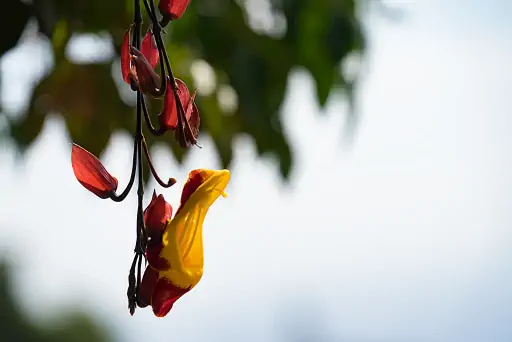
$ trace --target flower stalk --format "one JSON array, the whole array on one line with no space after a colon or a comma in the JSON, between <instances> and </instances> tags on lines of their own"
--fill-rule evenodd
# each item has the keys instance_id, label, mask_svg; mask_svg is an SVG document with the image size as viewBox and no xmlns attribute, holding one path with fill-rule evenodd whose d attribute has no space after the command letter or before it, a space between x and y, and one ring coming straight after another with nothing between
<instances>
[{"instance_id":1,"label":"flower stalk","mask_svg":"<svg viewBox=\"0 0 512 342\"><path fill-rule=\"evenodd\" d=\"M137 199L136 240L134 248L134 256L129 270L127 294L129 311L132 316L137 308L152 305L156 316L166 315L177 298L169 296L169 291L155 289L146 284L145 290L150 290L155 299L154 305L147 297L141 301L142 259L146 261L149 254L156 246L168 255L181 255L183 264L189 256L170 250L159 241L164 233L173 234L167 227L175 227L171 222L172 207L160 196L154 195L150 207L157 204L160 209L163 202L168 211L151 210L148 219L143 208L144 186L144 165L142 159L143 152L150 173L161 187L168 188L176 183L176 179L170 178L165 183L155 170L143 132L143 121L152 136L161 137L168 131L174 132L174 137L182 148L186 148L197 143L200 122L197 108L195 104L195 90L191 96L183 81L175 79L162 36L163 27L182 16L191 0L160 0L158 8L163 19L159 22L154 0L142 0L146 14L150 18L151 26L142 40L142 21L141 0L134 0L134 18L125 35L121 48L121 72L124 80L136 94L137 99L132 166L128 183L122 192L116 193L118 185L117 179L111 175L96 157L75 143L72 150L72 166L76 177L83 186L97 196L104 199L109 198L115 202L121 202L126 199L137 179ZM188 231L195 232L202 229L202 222L208 208L224 189L229 179L229 172L225 170L221 171L203 170L200 182L194 181L193 191L198 191L196 202L189 210L200 210L200 221L185 221L187 216L183 214L178 218L173 219L174 224L183 223L183 235ZM158 118L159 128L153 125L146 103L145 96L164 97L164 107ZM185 280L186 288L181 287L184 280L177 281L161 274L152 278L163 280L163 289L168 288L165 282L170 281L172 289L182 294L191 289L199 280L200 276L192 282ZM152 222L163 222L157 226L147 227L146 219ZM190 197L190 178L183 190ZM148 273L155 275L156 270L152 268ZM159 74L154 70L160 62ZM196 237L189 243L199 243ZM197 254L198 260L202 262L202 255ZM190 174L197 178L198 171ZM198 190L202 184L202 193ZM163 265L169 265L164 259ZM153 247L149 248L150 241Z\"/></svg>"}]
</instances>

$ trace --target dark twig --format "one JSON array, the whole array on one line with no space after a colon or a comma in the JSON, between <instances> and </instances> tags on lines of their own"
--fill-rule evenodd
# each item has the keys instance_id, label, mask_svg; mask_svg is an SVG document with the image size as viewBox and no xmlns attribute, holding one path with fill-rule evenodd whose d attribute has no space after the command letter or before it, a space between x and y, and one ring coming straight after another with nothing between
<instances>
[{"instance_id":1,"label":"dark twig","mask_svg":"<svg viewBox=\"0 0 512 342\"><path fill-rule=\"evenodd\" d=\"M151 172L155 179L161 187L168 188L170 187L176 183L176 179L172 178L169 178L168 182L164 183L162 179L159 176L155 169L151 159L149 150L146 142L143 138L142 144L145 154L147 162L149 166Z\"/></svg>"},{"instance_id":2,"label":"dark twig","mask_svg":"<svg viewBox=\"0 0 512 342\"><path fill-rule=\"evenodd\" d=\"M155 136L160 136L164 134L166 130L161 127L158 129L155 128L151 121L148 110L146 105L144 96L142 96L141 99L142 107L146 123L146 125L151 134Z\"/></svg>"},{"instance_id":3,"label":"dark twig","mask_svg":"<svg viewBox=\"0 0 512 342\"><path fill-rule=\"evenodd\" d=\"M146 11L150 18L152 22L153 29L153 33L154 37L162 31L162 29L156 18L156 13L155 15L154 8L152 11L147 1L148 0L143 0ZM161 84L160 88L154 96L161 96L165 94L167 85L166 78L165 65L160 60L160 70ZM159 54L161 58L162 54L159 47ZM156 37L155 40L156 42Z\"/></svg>"},{"instance_id":4,"label":"dark twig","mask_svg":"<svg viewBox=\"0 0 512 342\"><path fill-rule=\"evenodd\" d=\"M153 9L152 9L147 1L148 0L143 0L143 1L145 8L145 9L151 20L153 24L153 28L154 26L156 29L157 24L159 28L160 26L156 18L156 14ZM156 22L156 25L155 24Z\"/></svg>"},{"instance_id":5,"label":"dark twig","mask_svg":"<svg viewBox=\"0 0 512 342\"><path fill-rule=\"evenodd\" d=\"M161 28L159 23L154 28L154 32L155 38L160 55L160 59L164 62L170 79L172 88L177 105L178 113L178 126L177 128L179 132L178 137L179 135L180 140L179 142L182 147L186 147L187 145L185 137L185 128L188 134L191 133L191 129L187 119L186 121L185 112L183 106L179 97L178 88L172 70L166 50L163 41L160 30ZM156 12L154 2L154 0L150 0L150 15L155 24L156 18ZM144 0L145 2L148 0ZM191 134L188 136L192 136Z\"/></svg>"},{"instance_id":6,"label":"dark twig","mask_svg":"<svg viewBox=\"0 0 512 342\"><path fill-rule=\"evenodd\" d=\"M141 236L144 230L143 213L142 215L144 188L143 174L142 153L142 143L143 139L142 130L142 108L141 102L142 94L139 90L137 93L137 132L136 139L137 143L138 173L138 182L137 195L138 199L137 218L137 240L134 252L141 254L144 253L145 248L141 244Z\"/></svg>"},{"instance_id":7,"label":"dark twig","mask_svg":"<svg viewBox=\"0 0 512 342\"><path fill-rule=\"evenodd\" d=\"M127 186L123 192L119 195L115 194L117 193L112 193L110 196L111 199L116 202L121 202L126 198L130 191L133 185L135 179L135 175L137 158L137 143L135 139L134 141L134 146L132 164L132 168L129 182L128 182Z\"/></svg>"},{"instance_id":8,"label":"dark twig","mask_svg":"<svg viewBox=\"0 0 512 342\"><path fill-rule=\"evenodd\" d=\"M136 242L134 250L135 254L130 270L129 279L129 284L127 293L128 297L128 304L131 314L133 315L136 307L138 286L141 276L139 270L135 276L135 266L137 262L144 254L146 240L145 235L145 230L143 216L143 199L144 191L143 176L142 153L142 141L143 137L142 132L142 93L137 89L137 107L136 126L135 139L137 159L138 181L137 198L138 200L136 230ZM142 19L140 7L140 0L134 0L135 15L134 20L134 34L132 42L133 46L140 50L141 39L141 27Z\"/></svg>"}]
</instances>

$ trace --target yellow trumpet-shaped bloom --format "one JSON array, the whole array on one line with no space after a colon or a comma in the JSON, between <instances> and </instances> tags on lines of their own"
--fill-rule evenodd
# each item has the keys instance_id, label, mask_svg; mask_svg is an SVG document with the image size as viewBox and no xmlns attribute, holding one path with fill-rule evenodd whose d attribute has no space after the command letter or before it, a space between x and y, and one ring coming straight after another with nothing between
<instances>
[{"instance_id":1,"label":"yellow trumpet-shaped bloom","mask_svg":"<svg viewBox=\"0 0 512 342\"><path fill-rule=\"evenodd\" d=\"M170 270L162 274L167 278L176 286L184 288L192 288L198 283L202 276L203 272L203 223L207 212L210 207L219 196L223 194L230 177L229 171L225 170L220 171L204 170L199 171L200 178L204 180L182 205L173 219L168 222L166 227L162 236L162 243L163 247L160 256L169 262L171 266Z\"/></svg>"},{"instance_id":2,"label":"yellow trumpet-shaped bloom","mask_svg":"<svg viewBox=\"0 0 512 342\"><path fill-rule=\"evenodd\" d=\"M147 254L149 265L145 272L141 287L141 295L142 301L153 306L153 310L157 316L165 316L172 307L173 303L182 295L197 285L203 274L204 257L203 248L203 222L210 207L220 195L225 196L225 190L230 178L229 170L215 170L199 169L191 172L183 190L180 206L173 219L168 218L158 239L149 242ZM171 210L155 210L154 212L170 215ZM155 223L160 218L154 218ZM150 236L156 234L148 232Z\"/></svg>"}]
</instances>

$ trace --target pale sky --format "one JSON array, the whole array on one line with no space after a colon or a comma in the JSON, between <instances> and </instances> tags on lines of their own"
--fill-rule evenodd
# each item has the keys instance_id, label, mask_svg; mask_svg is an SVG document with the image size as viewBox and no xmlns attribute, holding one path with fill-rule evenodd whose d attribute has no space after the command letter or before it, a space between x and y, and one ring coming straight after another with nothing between
<instances>
[{"instance_id":1,"label":"pale sky","mask_svg":"<svg viewBox=\"0 0 512 342\"><path fill-rule=\"evenodd\" d=\"M162 320L154 317L150 309L140 310L131 318L126 308L126 278L132 257L136 201L134 191L129 200L119 204L95 198L76 182L70 166L70 143L60 119L48 120L37 142L19 164L10 148L0 150L0 246L19 268L15 284L23 306L38 318L69 303L84 306L112 324L119 341L291 341L296 335L325 336L325 341L369 341L496 342L512 340L512 185L509 178L512 171L512 95L511 1L461 1L386 1L405 9L403 20L395 24L374 14L368 18L370 50L358 101L362 118L352 147L343 145L342 131L346 106L342 96L332 95L324 115L316 104L311 76L299 69L292 76L283 114L286 130L297 156L290 186L281 185L276 165L269 159L258 159L250 139L237 139L228 198L216 201L205 220L205 274L199 285L176 303L170 314ZM180 180L180 184L162 193L176 206L187 171L199 167L219 168L212 141L202 135L202 150L196 149L180 168L165 150L154 150L157 169ZM128 180L132 145L128 135L115 135L103 160L123 186ZM27 52L21 48L0 63L2 73L13 80L23 72L14 68L15 60ZM24 101L17 83L2 92L2 100L14 108ZM41 58L34 58L32 74L43 71L44 48L34 47Z\"/></svg>"}]
</instances>

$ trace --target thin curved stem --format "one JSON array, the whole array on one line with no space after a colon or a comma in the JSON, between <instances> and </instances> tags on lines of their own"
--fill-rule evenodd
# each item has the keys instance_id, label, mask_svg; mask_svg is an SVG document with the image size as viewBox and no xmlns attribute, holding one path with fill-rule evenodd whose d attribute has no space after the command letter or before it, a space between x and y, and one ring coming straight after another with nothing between
<instances>
[{"instance_id":1,"label":"thin curved stem","mask_svg":"<svg viewBox=\"0 0 512 342\"><path fill-rule=\"evenodd\" d=\"M186 147L187 143L184 139L185 135L185 128L189 134L191 130L188 120L186 120L184 108L178 93L178 87L176 83L168 57L167 53L163 44L163 41L160 33L156 34L155 32L156 42L158 47L162 52L161 59L163 59L166 66L169 77L171 81L172 88L177 105L178 115L178 124L179 136L181 140L179 142L181 146ZM192 136L192 134L189 135Z\"/></svg>"},{"instance_id":2,"label":"thin curved stem","mask_svg":"<svg viewBox=\"0 0 512 342\"><path fill-rule=\"evenodd\" d=\"M156 15L153 7L152 9L147 1L148 0L143 0L143 1L145 8L146 12L150 17L151 21L152 21L154 26L155 26L155 22L158 26L160 26L156 18Z\"/></svg>"},{"instance_id":3,"label":"thin curved stem","mask_svg":"<svg viewBox=\"0 0 512 342\"><path fill-rule=\"evenodd\" d=\"M140 267L138 267L138 271L135 276L135 267L137 262L144 255L146 241L147 241L143 217L143 197L144 191L143 176L142 153L142 141L143 137L142 132L142 93L137 88L137 108L136 117L135 142L136 157L138 174L138 181L137 198L138 200L136 230L136 242L134 250L135 254L130 270L129 277L129 283L127 292L128 300L128 306L131 314L134 314L137 303L138 286L141 280L141 276ZM140 0L135 0L134 3L134 36L131 44L136 48L140 50L141 40L141 29L142 17L140 7Z\"/></svg>"},{"instance_id":4,"label":"thin curved stem","mask_svg":"<svg viewBox=\"0 0 512 342\"><path fill-rule=\"evenodd\" d=\"M184 120L188 128L190 131L190 127L185 117L185 112L178 93L178 88L176 83L165 47L163 41L161 34L161 28L159 23L157 26L154 26L156 32L154 32L157 45L160 54L160 58L165 64L169 77L171 81L172 88L175 98L177 104L178 114L178 126L180 140L184 138L184 132L183 122ZM154 1L150 0L150 11L148 12L153 20L156 21L156 17ZM180 141L180 145L185 146L187 142L183 141L184 142ZM147 0L144 0L145 6L147 6Z\"/></svg>"},{"instance_id":5,"label":"thin curved stem","mask_svg":"<svg viewBox=\"0 0 512 342\"><path fill-rule=\"evenodd\" d=\"M186 114L178 94L178 89L167 54L162 38L161 33L162 29L161 25L157 20L156 13L156 9L154 4L154 0L150 0L148 4L148 0L143 0L146 11L153 23L154 34L159 52L161 61L160 63L161 67L166 66L168 72L177 105L178 115L178 126L177 124L179 142L182 147L187 147L190 139L191 144L197 145L197 139L193 136L190 124L186 118Z\"/></svg>"},{"instance_id":6,"label":"thin curved stem","mask_svg":"<svg viewBox=\"0 0 512 342\"><path fill-rule=\"evenodd\" d=\"M134 183L135 177L136 166L137 158L137 144L135 140L134 141L134 146L132 162L132 168L131 172L130 179L124 191L119 195L118 195L114 192L110 194L110 199L111 199L115 202L121 202L126 198L130 191Z\"/></svg>"},{"instance_id":7,"label":"thin curved stem","mask_svg":"<svg viewBox=\"0 0 512 342\"><path fill-rule=\"evenodd\" d=\"M178 93L178 88L176 83L165 47L163 41L161 34L162 29L159 22L157 22L155 5L154 4L154 0L150 0L149 5L149 10L147 0L144 0L145 7L153 22L154 28L154 32L157 45L162 60L161 65L165 64L171 83L176 103L177 101L178 117L178 125L179 135L180 141L179 142L181 146L186 147L187 143L185 139L185 128L190 137L192 135L190 126L185 116L185 112Z\"/></svg>"},{"instance_id":8,"label":"thin curved stem","mask_svg":"<svg viewBox=\"0 0 512 342\"><path fill-rule=\"evenodd\" d=\"M142 96L141 99L143 112L144 114L146 125L151 134L155 136L160 136L164 134L166 130L161 127L158 129L155 128L151 121L148 110L146 105L144 96Z\"/></svg>"},{"instance_id":9,"label":"thin curved stem","mask_svg":"<svg viewBox=\"0 0 512 342\"><path fill-rule=\"evenodd\" d=\"M155 96L163 96L165 93L167 88L167 84L166 79L167 79L164 65L161 61L160 63L160 71L161 83L160 88L155 94Z\"/></svg>"},{"instance_id":10,"label":"thin curved stem","mask_svg":"<svg viewBox=\"0 0 512 342\"><path fill-rule=\"evenodd\" d=\"M142 246L141 236L145 230L142 211L144 190L143 175L142 152L142 142L143 138L142 131L142 103L141 99L143 95L139 90L137 93L137 129L136 140L137 144L138 174L138 180L137 197L138 201L137 216L137 224L136 229L137 233L137 237L135 249L134 248L135 253L140 254L144 253L145 247L146 246Z\"/></svg>"},{"instance_id":11,"label":"thin curved stem","mask_svg":"<svg viewBox=\"0 0 512 342\"><path fill-rule=\"evenodd\" d=\"M169 24L170 20L169 18L163 17L161 21L157 23L162 27L162 28L167 26ZM151 1L151 10L153 14L153 20L157 22L155 6L154 5L154 1ZM147 0L145 0L143 1L147 2Z\"/></svg>"},{"instance_id":12,"label":"thin curved stem","mask_svg":"<svg viewBox=\"0 0 512 342\"><path fill-rule=\"evenodd\" d=\"M163 64L160 60L160 74L161 84L159 89L153 94L155 97L159 97L164 95L167 89L166 74L164 63ZM154 32L159 32L159 27L157 28L155 27L153 31L153 34L155 37L156 33ZM159 50L159 54L161 55L160 48Z\"/></svg>"},{"instance_id":13,"label":"thin curved stem","mask_svg":"<svg viewBox=\"0 0 512 342\"><path fill-rule=\"evenodd\" d=\"M190 125L188 121L178 93L176 88L174 91L175 100L178 104L178 116L179 136L180 140L179 142L181 146L185 148L188 147L188 138L193 138L189 141L195 145L197 141L193 135Z\"/></svg>"},{"instance_id":14,"label":"thin curved stem","mask_svg":"<svg viewBox=\"0 0 512 342\"><path fill-rule=\"evenodd\" d=\"M150 4L151 10L153 14L154 19L156 22L156 9L154 3L154 1L152 0L150 0ZM148 0L144 0L146 1Z\"/></svg>"},{"instance_id":15,"label":"thin curved stem","mask_svg":"<svg viewBox=\"0 0 512 342\"><path fill-rule=\"evenodd\" d=\"M165 188L169 188L170 187L176 183L176 179L172 178L169 178L168 182L164 183L162 179L161 179L156 171L152 162L149 150L146 142L144 138L142 144L145 154L147 162L149 166L150 170L158 184L163 187Z\"/></svg>"},{"instance_id":16,"label":"thin curved stem","mask_svg":"<svg viewBox=\"0 0 512 342\"><path fill-rule=\"evenodd\" d=\"M137 233L137 241L135 249L135 253L143 253L143 248L141 251L140 240L140 231L141 227L140 223L141 219L143 194L144 193L143 186L144 186L143 181L142 156L142 114L141 97L143 96L139 89L137 92L137 102L136 125L136 133L135 138L137 146L138 172L138 187L137 192L138 200L137 221L137 225L136 229ZM141 28L142 18L140 6L140 0L135 0L135 25L134 44L136 48L140 50L141 40Z\"/></svg>"},{"instance_id":17,"label":"thin curved stem","mask_svg":"<svg viewBox=\"0 0 512 342\"><path fill-rule=\"evenodd\" d=\"M154 36L159 35L162 29L156 18L156 13L155 15L154 9L155 8L151 9L147 1L148 0L143 0L144 5L147 13L152 21L153 31ZM167 85L165 67L164 63L160 62L160 68L161 84L160 88L154 96L161 96L165 94ZM158 48L160 56L162 56L161 48Z\"/></svg>"}]
</instances>

